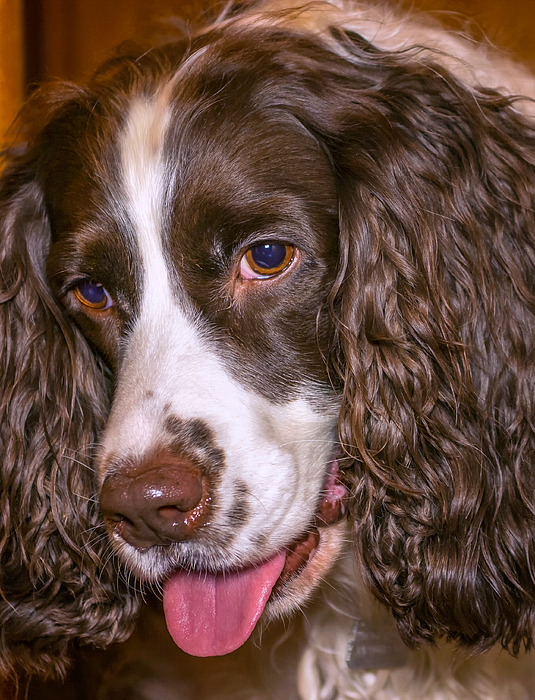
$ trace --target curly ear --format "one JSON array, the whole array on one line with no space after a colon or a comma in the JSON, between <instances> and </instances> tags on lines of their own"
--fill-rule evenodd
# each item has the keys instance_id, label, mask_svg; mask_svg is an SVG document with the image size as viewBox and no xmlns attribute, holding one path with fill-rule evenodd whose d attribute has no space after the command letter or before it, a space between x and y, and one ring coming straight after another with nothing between
<instances>
[{"instance_id":1,"label":"curly ear","mask_svg":"<svg viewBox=\"0 0 535 700\"><path fill-rule=\"evenodd\" d=\"M319 134L329 149L338 178L343 268L333 301L340 342L338 367L345 385L339 438L355 462L353 511L361 561L368 585L394 612L403 638L410 646L444 637L482 650L497 642L516 652L533 644L535 605L535 131L512 98L466 88L440 67L367 48L348 46L354 52L354 81L339 82L337 97L331 97L330 131Z\"/></svg>"},{"instance_id":2,"label":"curly ear","mask_svg":"<svg viewBox=\"0 0 535 700\"><path fill-rule=\"evenodd\" d=\"M0 180L0 492L0 672L4 677L22 670L31 673L64 673L70 640L103 645L126 637L138 603L127 591L107 549L105 533L99 518L91 455L106 417L109 389L103 368L78 330L68 322L50 292L45 273L45 262L50 240L46 208L35 173L39 149L30 143L26 152L11 159Z\"/></svg>"}]
</instances>

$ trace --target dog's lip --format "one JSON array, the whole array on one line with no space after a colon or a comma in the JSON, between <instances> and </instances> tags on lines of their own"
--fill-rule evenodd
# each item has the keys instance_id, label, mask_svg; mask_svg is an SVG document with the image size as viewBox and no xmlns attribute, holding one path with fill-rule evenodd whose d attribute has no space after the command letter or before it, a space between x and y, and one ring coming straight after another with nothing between
<instances>
[{"instance_id":1,"label":"dog's lip","mask_svg":"<svg viewBox=\"0 0 535 700\"><path fill-rule=\"evenodd\" d=\"M286 558L284 568L274 589L278 590L286 583L300 574L317 552L321 537L321 529L335 524L344 518L347 511L348 489L342 479L338 461L335 457L329 464L312 526L306 531L304 535L296 539L292 544L285 548Z\"/></svg>"}]
</instances>

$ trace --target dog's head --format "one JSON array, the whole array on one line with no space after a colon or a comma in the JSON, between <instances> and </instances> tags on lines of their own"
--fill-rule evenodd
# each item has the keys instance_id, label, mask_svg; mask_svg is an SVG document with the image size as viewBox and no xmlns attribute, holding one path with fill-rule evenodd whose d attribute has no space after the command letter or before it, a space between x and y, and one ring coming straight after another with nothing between
<instances>
[{"instance_id":1,"label":"dog's head","mask_svg":"<svg viewBox=\"0 0 535 700\"><path fill-rule=\"evenodd\" d=\"M2 569L4 662L39 670L63 655L69 638L101 644L126 634L137 603L120 582L132 576L163 587L169 631L186 650L200 654L225 653L245 641L260 615L283 615L306 601L338 557L350 526L365 579L377 596L394 611L403 637L410 645L444 636L483 648L499 640L515 650L530 640L533 620L533 392L535 305L534 132L508 98L464 86L438 64L410 53L381 52L358 35L330 31L325 37L269 22L230 21L195 38L108 62L86 89L41 90L27 107L27 145L7 163L0 191L2 231ZM206 634L191 634L191 619L202 619Z\"/></svg>"}]
</instances>

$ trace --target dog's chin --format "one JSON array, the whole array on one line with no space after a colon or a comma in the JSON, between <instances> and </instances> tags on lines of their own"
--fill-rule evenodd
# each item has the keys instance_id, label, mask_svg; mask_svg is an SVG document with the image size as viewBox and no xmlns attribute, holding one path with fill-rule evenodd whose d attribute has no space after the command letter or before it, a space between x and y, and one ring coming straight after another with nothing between
<instances>
[{"instance_id":1,"label":"dog's chin","mask_svg":"<svg viewBox=\"0 0 535 700\"><path fill-rule=\"evenodd\" d=\"M179 648L193 656L221 656L236 650L248 640L258 623L266 623L276 618L285 617L303 606L333 566L340 553L347 538L347 520L341 514L337 522L318 528L311 528L304 536L267 559L251 565L225 573L194 572L178 568L168 578L163 585L163 605L168 631Z\"/></svg>"},{"instance_id":2,"label":"dog's chin","mask_svg":"<svg viewBox=\"0 0 535 700\"><path fill-rule=\"evenodd\" d=\"M275 585L265 607L262 619L268 621L278 618L287 616L302 608L331 570L339 557L349 537L349 522L344 518L341 522L319 529L317 545L310 553L305 563L292 570L292 554L288 554L281 576ZM304 542L304 548L309 543Z\"/></svg>"}]
</instances>

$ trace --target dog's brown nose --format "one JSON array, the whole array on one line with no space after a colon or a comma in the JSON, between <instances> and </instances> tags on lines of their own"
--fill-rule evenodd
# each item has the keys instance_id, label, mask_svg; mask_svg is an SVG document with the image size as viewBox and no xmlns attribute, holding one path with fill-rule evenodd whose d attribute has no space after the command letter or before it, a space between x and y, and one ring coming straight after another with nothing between
<instances>
[{"instance_id":1,"label":"dog's brown nose","mask_svg":"<svg viewBox=\"0 0 535 700\"><path fill-rule=\"evenodd\" d=\"M208 500L205 496L203 474L188 458L177 458L171 455L161 454L146 461L125 467L121 466L103 482L100 499L101 511L109 527L132 546L142 549L157 545L164 545L188 539L195 529L206 522Z\"/></svg>"}]
</instances>

